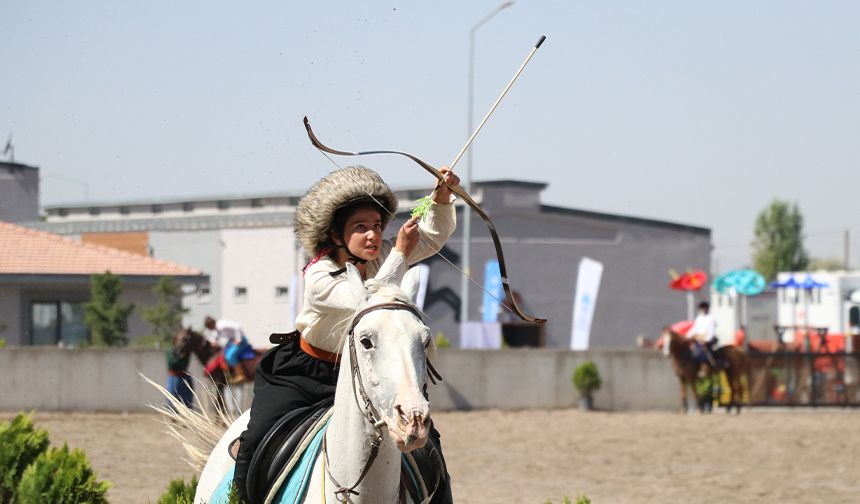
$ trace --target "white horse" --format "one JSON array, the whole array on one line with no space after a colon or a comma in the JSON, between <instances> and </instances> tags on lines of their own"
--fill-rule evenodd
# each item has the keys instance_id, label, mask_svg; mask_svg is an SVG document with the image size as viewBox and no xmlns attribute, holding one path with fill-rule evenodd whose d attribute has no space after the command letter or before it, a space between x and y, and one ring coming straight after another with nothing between
<instances>
[{"instance_id":1,"label":"white horse","mask_svg":"<svg viewBox=\"0 0 860 504\"><path fill-rule=\"evenodd\" d=\"M428 354L433 348L431 334L411 300L418 288L417 268L408 273L401 286L380 284L372 279L364 284L357 269L348 264L346 273L355 314L344 322L344 341L333 409L324 440L325 449L317 456L304 502L397 503L400 493L401 453L425 446L430 428L430 405L422 393L428 377ZM213 496L235 463L228 453L228 445L245 430L250 414L246 410L220 437L210 454L199 479L194 502L216 504ZM215 432L210 427L197 429L193 436L200 437L202 431ZM180 419L189 425L194 421ZM379 449L371 449L375 442Z\"/></svg>"}]
</instances>

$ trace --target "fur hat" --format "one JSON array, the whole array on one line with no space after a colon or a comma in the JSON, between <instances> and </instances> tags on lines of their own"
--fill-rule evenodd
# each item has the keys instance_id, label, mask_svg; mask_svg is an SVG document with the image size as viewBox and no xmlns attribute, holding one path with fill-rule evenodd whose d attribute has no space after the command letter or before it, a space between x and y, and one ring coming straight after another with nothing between
<instances>
[{"instance_id":1,"label":"fur hat","mask_svg":"<svg viewBox=\"0 0 860 504\"><path fill-rule=\"evenodd\" d=\"M380 212L383 226L387 225L398 206L396 196L377 173L365 167L355 166L334 171L311 187L299 203L294 217L294 227L296 235L310 257L316 256L324 243L329 241L329 231L336 211L346 205L366 199L371 202L376 200L387 208Z\"/></svg>"}]
</instances>

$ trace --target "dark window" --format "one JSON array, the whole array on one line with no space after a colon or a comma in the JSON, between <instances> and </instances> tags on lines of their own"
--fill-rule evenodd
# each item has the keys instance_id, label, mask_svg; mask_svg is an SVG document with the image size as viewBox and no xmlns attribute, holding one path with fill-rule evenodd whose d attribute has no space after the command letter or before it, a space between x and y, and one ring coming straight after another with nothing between
<instances>
[{"instance_id":1,"label":"dark window","mask_svg":"<svg viewBox=\"0 0 860 504\"><path fill-rule=\"evenodd\" d=\"M230 208L230 202L228 201L221 200L217 201L217 208L220 210L226 210Z\"/></svg>"},{"instance_id":2,"label":"dark window","mask_svg":"<svg viewBox=\"0 0 860 504\"><path fill-rule=\"evenodd\" d=\"M254 208L259 208L264 206L265 204L265 200L261 198L255 198L251 200L251 207Z\"/></svg>"},{"instance_id":3,"label":"dark window","mask_svg":"<svg viewBox=\"0 0 860 504\"><path fill-rule=\"evenodd\" d=\"M95 216L100 215L100 208L98 207L90 207L88 211L89 211L89 214Z\"/></svg>"},{"instance_id":4,"label":"dark window","mask_svg":"<svg viewBox=\"0 0 860 504\"><path fill-rule=\"evenodd\" d=\"M64 208L60 208L58 211L58 215L61 216L67 216L69 212L68 209Z\"/></svg>"},{"instance_id":5,"label":"dark window","mask_svg":"<svg viewBox=\"0 0 860 504\"><path fill-rule=\"evenodd\" d=\"M32 345L56 345L61 343L67 347L75 347L89 340L89 335L84 322L84 310L83 303L72 303L57 301L33 301L31 305L30 329Z\"/></svg>"},{"instance_id":6,"label":"dark window","mask_svg":"<svg viewBox=\"0 0 860 504\"><path fill-rule=\"evenodd\" d=\"M119 208L119 213L125 215L127 215L131 213L131 211L130 207L126 206L122 206L120 207Z\"/></svg>"},{"instance_id":7,"label":"dark window","mask_svg":"<svg viewBox=\"0 0 860 504\"><path fill-rule=\"evenodd\" d=\"M154 213L160 213L164 210L163 209L162 205L154 204L151 207L151 212Z\"/></svg>"},{"instance_id":8,"label":"dark window","mask_svg":"<svg viewBox=\"0 0 860 504\"><path fill-rule=\"evenodd\" d=\"M185 212L190 212L194 210L194 204L191 202L186 202L182 203L182 210Z\"/></svg>"}]
</instances>

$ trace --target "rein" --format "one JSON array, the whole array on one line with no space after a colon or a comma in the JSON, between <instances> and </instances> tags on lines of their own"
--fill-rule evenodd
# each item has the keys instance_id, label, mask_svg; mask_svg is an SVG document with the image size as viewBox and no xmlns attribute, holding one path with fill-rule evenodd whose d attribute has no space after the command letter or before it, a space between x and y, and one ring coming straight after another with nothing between
<instances>
[{"instance_id":1,"label":"rein","mask_svg":"<svg viewBox=\"0 0 860 504\"><path fill-rule=\"evenodd\" d=\"M356 314L350 326L347 336L349 341L350 363L350 371L354 391L353 396L363 415L376 431L376 435L371 443L370 453L362 471L356 482L351 487L346 487L337 482L329 469L326 437L323 438L324 467L329 477L338 488L335 492L338 502L344 503L348 501L350 495L360 495L355 489L367 475L379 452L383 437L382 428L387 425L372 402L364 387L357 361L357 352L355 347L354 334L355 328L361 319L369 313L379 310L402 310L410 312L419 319L423 318L419 310L413 306L400 302L388 302L370 306ZM432 373L439 377L434 368ZM432 368L427 360L428 370ZM359 403L359 396L364 404Z\"/></svg>"}]
</instances>

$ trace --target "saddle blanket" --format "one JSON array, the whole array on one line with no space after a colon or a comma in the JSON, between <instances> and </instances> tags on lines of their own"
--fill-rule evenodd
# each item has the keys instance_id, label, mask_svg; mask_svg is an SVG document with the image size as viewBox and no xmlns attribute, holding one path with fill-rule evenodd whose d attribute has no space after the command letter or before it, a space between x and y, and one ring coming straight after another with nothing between
<instances>
[{"instance_id":1,"label":"saddle blanket","mask_svg":"<svg viewBox=\"0 0 860 504\"><path fill-rule=\"evenodd\" d=\"M298 462L293 466L272 502L278 504L297 504L303 499L307 491L316 459L320 451L324 435L328 424L328 419L314 436L302 454ZM229 500L229 494L233 480L234 470L232 467L222 480L208 502L212 504L227 504Z\"/></svg>"}]
</instances>

